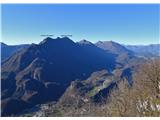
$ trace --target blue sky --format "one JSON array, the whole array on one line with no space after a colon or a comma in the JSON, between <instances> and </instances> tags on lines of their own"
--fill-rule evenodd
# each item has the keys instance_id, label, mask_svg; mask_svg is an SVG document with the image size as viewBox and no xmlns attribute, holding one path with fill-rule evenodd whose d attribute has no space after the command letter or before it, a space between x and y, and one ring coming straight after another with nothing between
<instances>
[{"instance_id":1,"label":"blue sky","mask_svg":"<svg viewBox=\"0 0 160 120\"><path fill-rule=\"evenodd\" d=\"M92 42L113 40L114 41L125 44L144 44L159 43L159 33L160 35L159 29L160 25L159 24L159 5L153 4L2 4L1 8L2 14L2 41L8 44L38 43L44 38L40 34L54 34L56 37L62 34L73 34L72 40L77 41L84 39L88 40Z\"/></svg>"}]
</instances>

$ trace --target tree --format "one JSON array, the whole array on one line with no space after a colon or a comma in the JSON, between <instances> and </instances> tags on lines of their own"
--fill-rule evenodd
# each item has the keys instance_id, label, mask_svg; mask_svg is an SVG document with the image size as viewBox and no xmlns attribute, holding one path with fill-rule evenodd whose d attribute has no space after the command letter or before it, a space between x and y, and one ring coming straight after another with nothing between
<instances>
[{"instance_id":1,"label":"tree","mask_svg":"<svg viewBox=\"0 0 160 120\"><path fill-rule=\"evenodd\" d=\"M108 106L107 108L109 116L160 116L160 59L153 59L155 60L151 60L146 63L143 64L139 69L133 76L133 86L128 86L127 81L126 79L119 82L118 85L117 89L111 91L109 101L110 102L106 105Z\"/></svg>"},{"instance_id":2,"label":"tree","mask_svg":"<svg viewBox=\"0 0 160 120\"><path fill-rule=\"evenodd\" d=\"M140 69L134 76L134 84L133 89L134 95L136 99L135 101L137 102L137 107L139 114L139 115L144 116L160 116L160 59L153 59L155 60L150 60L149 62L142 65Z\"/></svg>"}]
</instances>

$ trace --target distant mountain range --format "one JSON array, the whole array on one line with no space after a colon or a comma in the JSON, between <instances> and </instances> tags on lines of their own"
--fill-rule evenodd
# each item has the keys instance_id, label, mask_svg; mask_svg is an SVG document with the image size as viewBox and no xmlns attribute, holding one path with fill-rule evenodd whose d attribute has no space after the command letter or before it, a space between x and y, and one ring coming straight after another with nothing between
<instances>
[{"instance_id":1,"label":"distant mountain range","mask_svg":"<svg viewBox=\"0 0 160 120\"><path fill-rule=\"evenodd\" d=\"M120 53L119 54L125 51L131 52L138 56L148 57L155 56L160 56L160 44L141 45L125 45L119 44L113 41L97 41L99 42L95 43L96 46L102 48L102 49L111 51L116 53ZM8 45L2 42L0 43L1 45L1 51L2 49L1 56L1 60L3 61L8 58L13 54L21 49L25 48L30 46L30 44L13 45ZM90 44L88 43L92 44L94 44L86 40L81 40L83 41L77 42L81 44L82 43L87 44L85 43ZM118 45L119 50L117 49L113 49L118 47L116 45ZM112 49L112 45L115 47L113 48ZM126 49L128 50L125 50ZM116 50L118 51L115 51Z\"/></svg>"},{"instance_id":2,"label":"distant mountain range","mask_svg":"<svg viewBox=\"0 0 160 120\"><path fill-rule=\"evenodd\" d=\"M70 85L70 82L76 79L84 79L88 77L92 72L97 71L102 69L113 70L116 64L115 59L116 56L110 53L108 53L92 44L87 44L75 43L67 37L62 38L55 38L57 39L48 38L44 39L39 45L33 44L26 48L25 48L14 54L8 59L2 62L2 78L1 82L2 88L2 115L6 115L10 114L17 113L26 108L33 105L43 103L49 101L57 101L64 92L66 88ZM17 110L14 109L17 105L20 106Z\"/></svg>"},{"instance_id":3,"label":"distant mountain range","mask_svg":"<svg viewBox=\"0 0 160 120\"><path fill-rule=\"evenodd\" d=\"M160 56L160 44L153 44L149 45L126 45L125 47L128 49L133 50L131 51L135 52L135 54L142 56L147 56L145 57L154 56Z\"/></svg>"},{"instance_id":4,"label":"distant mountain range","mask_svg":"<svg viewBox=\"0 0 160 120\"><path fill-rule=\"evenodd\" d=\"M29 44L15 45L8 45L4 43L1 42L0 44L1 46L1 60L3 61L8 58L13 54L21 49L25 48L29 46Z\"/></svg>"},{"instance_id":5,"label":"distant mountain range","mask_svg":"<svg viewBox=\"0 0 160 120\"><path fill-rule=\"evenodd\" d=\"M6 116L14 114L18 114L24 110L32 107L38 104L46 103L51 101L55 101L61 104L67 101L71 101L69 96L75 94L81 96L82 100L86 99L90 100L94 102L101 102L100 96L105 92L117 86L115 82L124 77L130 78L129 81L130 85L132 83L131 76L132 72L134 72L139 64L143 63L146 60L143 58L139 58L134 51L132 51L121 45L112 41L106 42L102 42L100 41L95 44L85 40L75 43L70 38L66 37L60 38L60 37L53 39L48 37L38 44L25 45L15 46L8 46L1 43L3 57L1 65L2 66L1 73L1 82L2 116Z\"/></svg>"}]
</instances>

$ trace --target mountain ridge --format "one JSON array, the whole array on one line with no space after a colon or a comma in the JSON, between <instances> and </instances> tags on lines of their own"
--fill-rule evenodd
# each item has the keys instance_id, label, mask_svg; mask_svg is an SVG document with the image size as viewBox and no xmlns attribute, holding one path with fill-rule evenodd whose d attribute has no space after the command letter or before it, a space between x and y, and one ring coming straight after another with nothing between
<instances>
[{"instance_id":1,"label":"mountain ridge","mask_svg":"<svg viewBox=\"0 0 160 120\"><path fill-rule=\"evenodd\" d=\"M138 57L131 51L126 48L120 44L116 43L112 41L108 42L101 42L94 44L86 40L83 40L79 42L75 42L66 36L62 38L58 37L53 39L53 38L48 37L38 44L32 44L27 47L20 50L12 55L1 63L2 69L1 73L2 77L1 79L2 91L2 116L5 116L13 114L17 114L26 109L34 106L38 104L42 104L53 101L59 102L64 101L71 98L62 96L68 96L70 92L73 92L77 91L77 95L83 93L88 100L101 102L102 101L100 97L102 94L104 97L108 97L104 93L116 87L116 83L111 82L116 81L125 77L129 78L129 83L132 83L132 74L137 68L138 64L144 63L144 59ZM17 106L16 105L22 106L20 108L15 110L9 108ZM76 88L70 91L70 87Z\"/></svg>"},{"instance_id":2,"label":"mountain ridge","mask_svg":"<svg viewBox=\"0 0 160 120\"><path fill-rule=\"evenodd\" d=\"M9 103L11 107L17 100L22 102L19 103L25 103L25 105L20 108L24 109L28 106L31 106L49 101L57 101L59 97L63 94L65 90L70 83L72 81L76 79L84 79L88 77L92 72L103 69L108 69L113 70L116 63L114 62L115 57L113 54L107 53L103 50L99 48L94 45L90 46L91 45L80 45L74 42L68 38L58 38L56 39L48 38L39 44L33 44L12 55L10 58L2 62L2 86L6 86L9 84L10 80L14 81L12 88L3 87L2 92L2 101L6 101L3 107L2 111L2 115L10 114L13 112L15 113L21 111L21 109L17 109L17 111L8 111L7 113ZM12 76L9 74L13 74ZM43 95L43 100L42 98Z\"/></svg>"}]
</instances>

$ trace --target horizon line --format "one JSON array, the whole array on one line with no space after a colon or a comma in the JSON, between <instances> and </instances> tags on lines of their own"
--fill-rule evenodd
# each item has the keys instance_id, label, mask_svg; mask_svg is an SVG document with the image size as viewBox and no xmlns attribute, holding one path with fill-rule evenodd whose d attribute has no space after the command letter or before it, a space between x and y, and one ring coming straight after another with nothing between
<instances>
[{"instance_id":1,"label":"horizon line","mask_svg":"<svg viewBox=\"0 0 160 120\"><path fill-rule=\"evenodd\" d=\"M127 44L118 42L115 40L98 40L95 42L89 41L91 40L84 39L77 41L76 41L71 38L67 36L61 37L63 36L59 37L60 36L56 37L53 37L49 36L44 38L38 43L33 43L35 42L29 43L24 43L16 44L12 44L4 43L6 42L2 40L1 42L0 40L0 44L1 43L11 46L22 45L27 45L25 44L29 45L34 44L38 44L42 41L47 38L55 39L59 38L63 38L67 37L68 38L74 42L76 43L82 41L82 40L86 40L94 44L96 44L96 43L101 41L102 42L107 42L112 41L119 44L127 46L130 45L135 46L133 45L142 46L155 45L159 44L160 46L160 42L156 43L141 44Z\"/></svg>"}]
</instances>

